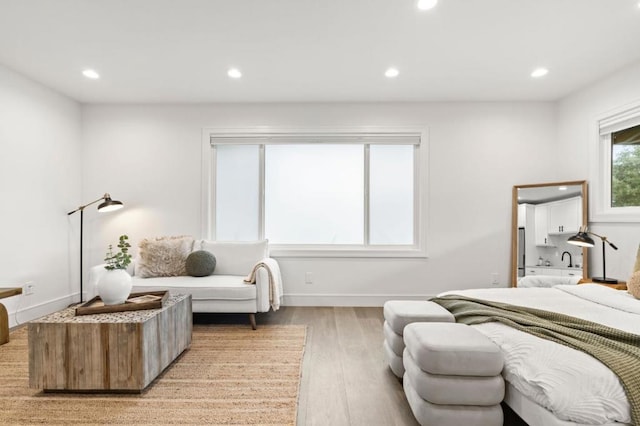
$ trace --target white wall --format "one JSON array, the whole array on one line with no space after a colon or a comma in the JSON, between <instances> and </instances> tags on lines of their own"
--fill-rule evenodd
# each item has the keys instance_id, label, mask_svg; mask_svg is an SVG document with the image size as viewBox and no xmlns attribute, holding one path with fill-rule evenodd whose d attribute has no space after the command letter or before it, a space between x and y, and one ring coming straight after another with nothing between
<instances>
[{"instance_id":1,"label":"white wall","mask_svg":"<svg viewBox=\"0 0 640 426\"><path fill-rule=\"evenodd\" d=\"M593 143L593 136L589 132L594 129L594 124L597 116L630 103L640 101L640 62L637 62L590 86L567 97L558 104L558 148L562 157L566 159L563 177L576 174L589 176L589 143ZM590 230L606 236L620 248L617 252L607 248L607 276L614 277L625 281L631 276L640 240L640 216L636 223L590 223ZM589 250L590 272L591 276L602 276L602 251L599 244L594 248ZM593 197L592 188L590 186L590 197Z\"/></svg>"},{"instance_id":2,"label":"white wall","mask_svg":"<svg viewBox=\"0 0 640 426\"><path fill-rule=\"evenodd\" d=\"M554 161L558 149L555 143L555 106L549 103L406 103L402 104L256 104L155 106L91 105L83 107L83 138L84 144L83 199L93 199L105 191L125 203L125 209L105 215L86 214L87 266L101 262L107 245L116 242L119 234L127 233L136 245L142 238L185 233L200 238L201 209L200 190L202 128L207 127L243 127L260 125L287 127L328 127L368 125L387 126L429 126L430 142L428 259L303 259L281 258L287 304L376 305L389 298L432 295L447 289L489 286L491 272L496 272L506 287L510 263L511 185L557 180L560 176ZM304 284L304 272L314 272L314 284ZM572 179L585 179L584 172L579 171Z\"/></svg>"},{"instance_id":3,"label":"white wall","mask_svg":"<svg viewBox=\"0 0 640 426\"><path fill-rule=\"evenodd\" d=\"M508 282L509 260L511 185L589 178L587 149L589 125L594 116L640 98L639 63L557 103L286 104L174 105L80 105L0 66L0 140L3 148L0 158L0 214L3 242L0 251L0 285L23 285L27 280L36 283L36 294L3 300L11 312L11 324L28 320L38 312L60 308L77 296L79 216L67 217L66 212L107 192L126 203L126 209L102 215L90 207L85 213L85 268L101 262L107 245L127 232L136 244L141 238L171 234L189 234L200 237L201 128L266 125L286 127L391 126L428 126L430 131L429 212L429 259L279 259L283 267L287 304L378 304L391 297L424 297L447 289L489 286L491 272L497 272L504 286ZM625 279L631 271L640 239L640 224L595 224L591 229L608 236L621 247L618 252L608 252L608 274ZM591 251L592 275L601 272L599 248ZM314 272L314 285L304 285L304 272Z\"/></svg>"},{"instance_id":4,"label":"white wall","mask_svg":"<svg viewBox=\"0 0 640 426\"><path fill-rule=\"evenodd\" d=\"M68 218L66 212L78 204L81 194L80 151L81 113L79 104L0 66L0 287L22 286L28 281L35 283L35 293L29 296L21 295L2 300L10 313L10 327L65 306L70 303L69 294L78 291L78 249L76 241L79 237L75 218Z\"/></svg>"}]
</instances>

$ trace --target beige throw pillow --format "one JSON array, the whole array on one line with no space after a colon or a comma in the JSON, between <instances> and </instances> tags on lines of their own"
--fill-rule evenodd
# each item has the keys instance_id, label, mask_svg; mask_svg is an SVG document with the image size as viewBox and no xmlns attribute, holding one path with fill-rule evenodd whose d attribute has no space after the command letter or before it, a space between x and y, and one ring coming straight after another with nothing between
<instances>
[{"instance_id":1,"label":"beige throw pillow","mask_svg":"<svg viewBox=\"0 0 640 426\"><path fill-rule=\"evenodd\" d=\"M186 258L191 252L193 247L194 239L189 236L176 236L172 237L160 237L153 239L144 239L139 244L139 259L136 265L136 275L142 278L158 277L177 276L186 275L185 262Z\"/></svg>"},{"instance_id":2,"label":"beige throw pillow","mask_svg":"<svg viewBox=\"0 0 640 426\"><path fill-rule=\"evenodd\" d=\"M640 270L639 270L635 272L634 272L628 282L627 285L628 292L633 295L636 299L640 299Z\"/></svg>"}]
</instances>

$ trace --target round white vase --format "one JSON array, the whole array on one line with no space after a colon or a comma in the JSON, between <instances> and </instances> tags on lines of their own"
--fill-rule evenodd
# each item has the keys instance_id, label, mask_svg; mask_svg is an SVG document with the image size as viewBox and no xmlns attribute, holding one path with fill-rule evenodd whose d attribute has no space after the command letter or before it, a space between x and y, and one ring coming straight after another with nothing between
<instances>
[{"instance_id":1,"label":"round white vase","mask_svg":"<svg viewBox=\"0 0 640 426\"><path fill-rule=\"evenodd\" d=\"M105 305L123 304L129 296L132 288L132 280L130 275L123 269L115 269L113 270L107 270L106 272L97 283L97 291Z\"/></svg>"}]
</instances>

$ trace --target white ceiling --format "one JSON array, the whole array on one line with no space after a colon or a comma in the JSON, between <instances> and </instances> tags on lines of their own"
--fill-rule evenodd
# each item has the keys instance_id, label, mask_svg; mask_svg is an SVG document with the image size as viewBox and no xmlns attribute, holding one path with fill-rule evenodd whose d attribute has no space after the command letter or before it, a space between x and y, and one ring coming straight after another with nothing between
<instances>
[{"instance_id":1,"label":"white ceiling","mask_svg":"<svg viewBox=\"0 0 640 426\"><path fill-rule=\"evenodd\" d=\"M640 59L640 8L637 0L440 0L434 11L419 11L412 0L0 0L0 63L77 100L90 103L117 102L319 102L556 100ZM550 73L542 79L533 79L528 75L537 66L549 67ZM93 68L101 74L101 80L89 81L80 74L84 68ZM242 69L243 79L231 80L225 75L231 65ZM383 77L388 66L396 66L401 74L393 80Z\"/></svg>"}]
</instances>

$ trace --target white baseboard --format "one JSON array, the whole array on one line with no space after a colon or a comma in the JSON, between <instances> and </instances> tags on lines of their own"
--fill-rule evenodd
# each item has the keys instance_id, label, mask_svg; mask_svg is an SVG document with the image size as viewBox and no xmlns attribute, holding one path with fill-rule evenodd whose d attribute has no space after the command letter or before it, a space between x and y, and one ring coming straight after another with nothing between
<instances>
[{"instance_id":1,"label":"white baseboard","mask_svg":"<svg viewBox=\"0 0 640 426\"><path fill-rule=\"evenodd\" d=\"M382 307L387 300L426 300L436 295L424 294L284 294L282 306L324 306L329 307L333 306L350 307ZM35 305L24 308L20 308L19 303L17 309L9 312L9 326L12 328L51 313L65 308L78 300L78 293L64 296Z\"/></svg>"},{"instance_id":2,"label":"white baseboard","mask_svg":"<svg viewBox=\"0 0 640 426\"><path fill-rule=\"evenodd\" d=\"M54 312L58 311L67 307L71 304L77 301L78 293L76 293L40 303L39 304L23 308L20 308L19 303L16 310L12 312L8 312L9 316L9 324L10 328L20 325Z\"/></svg>"},{"instance_id":3,"label":"white baseboard","mask_svg":"<svg viewBox=\"0 0 640 426\"><path fill-rule=\"evenodd\" d=\"M327 306L372 307L382 307L387 300L426 300L436 295L422 294L285 294L283 298L283 306Z\"/></svg>"}]
</instances>

